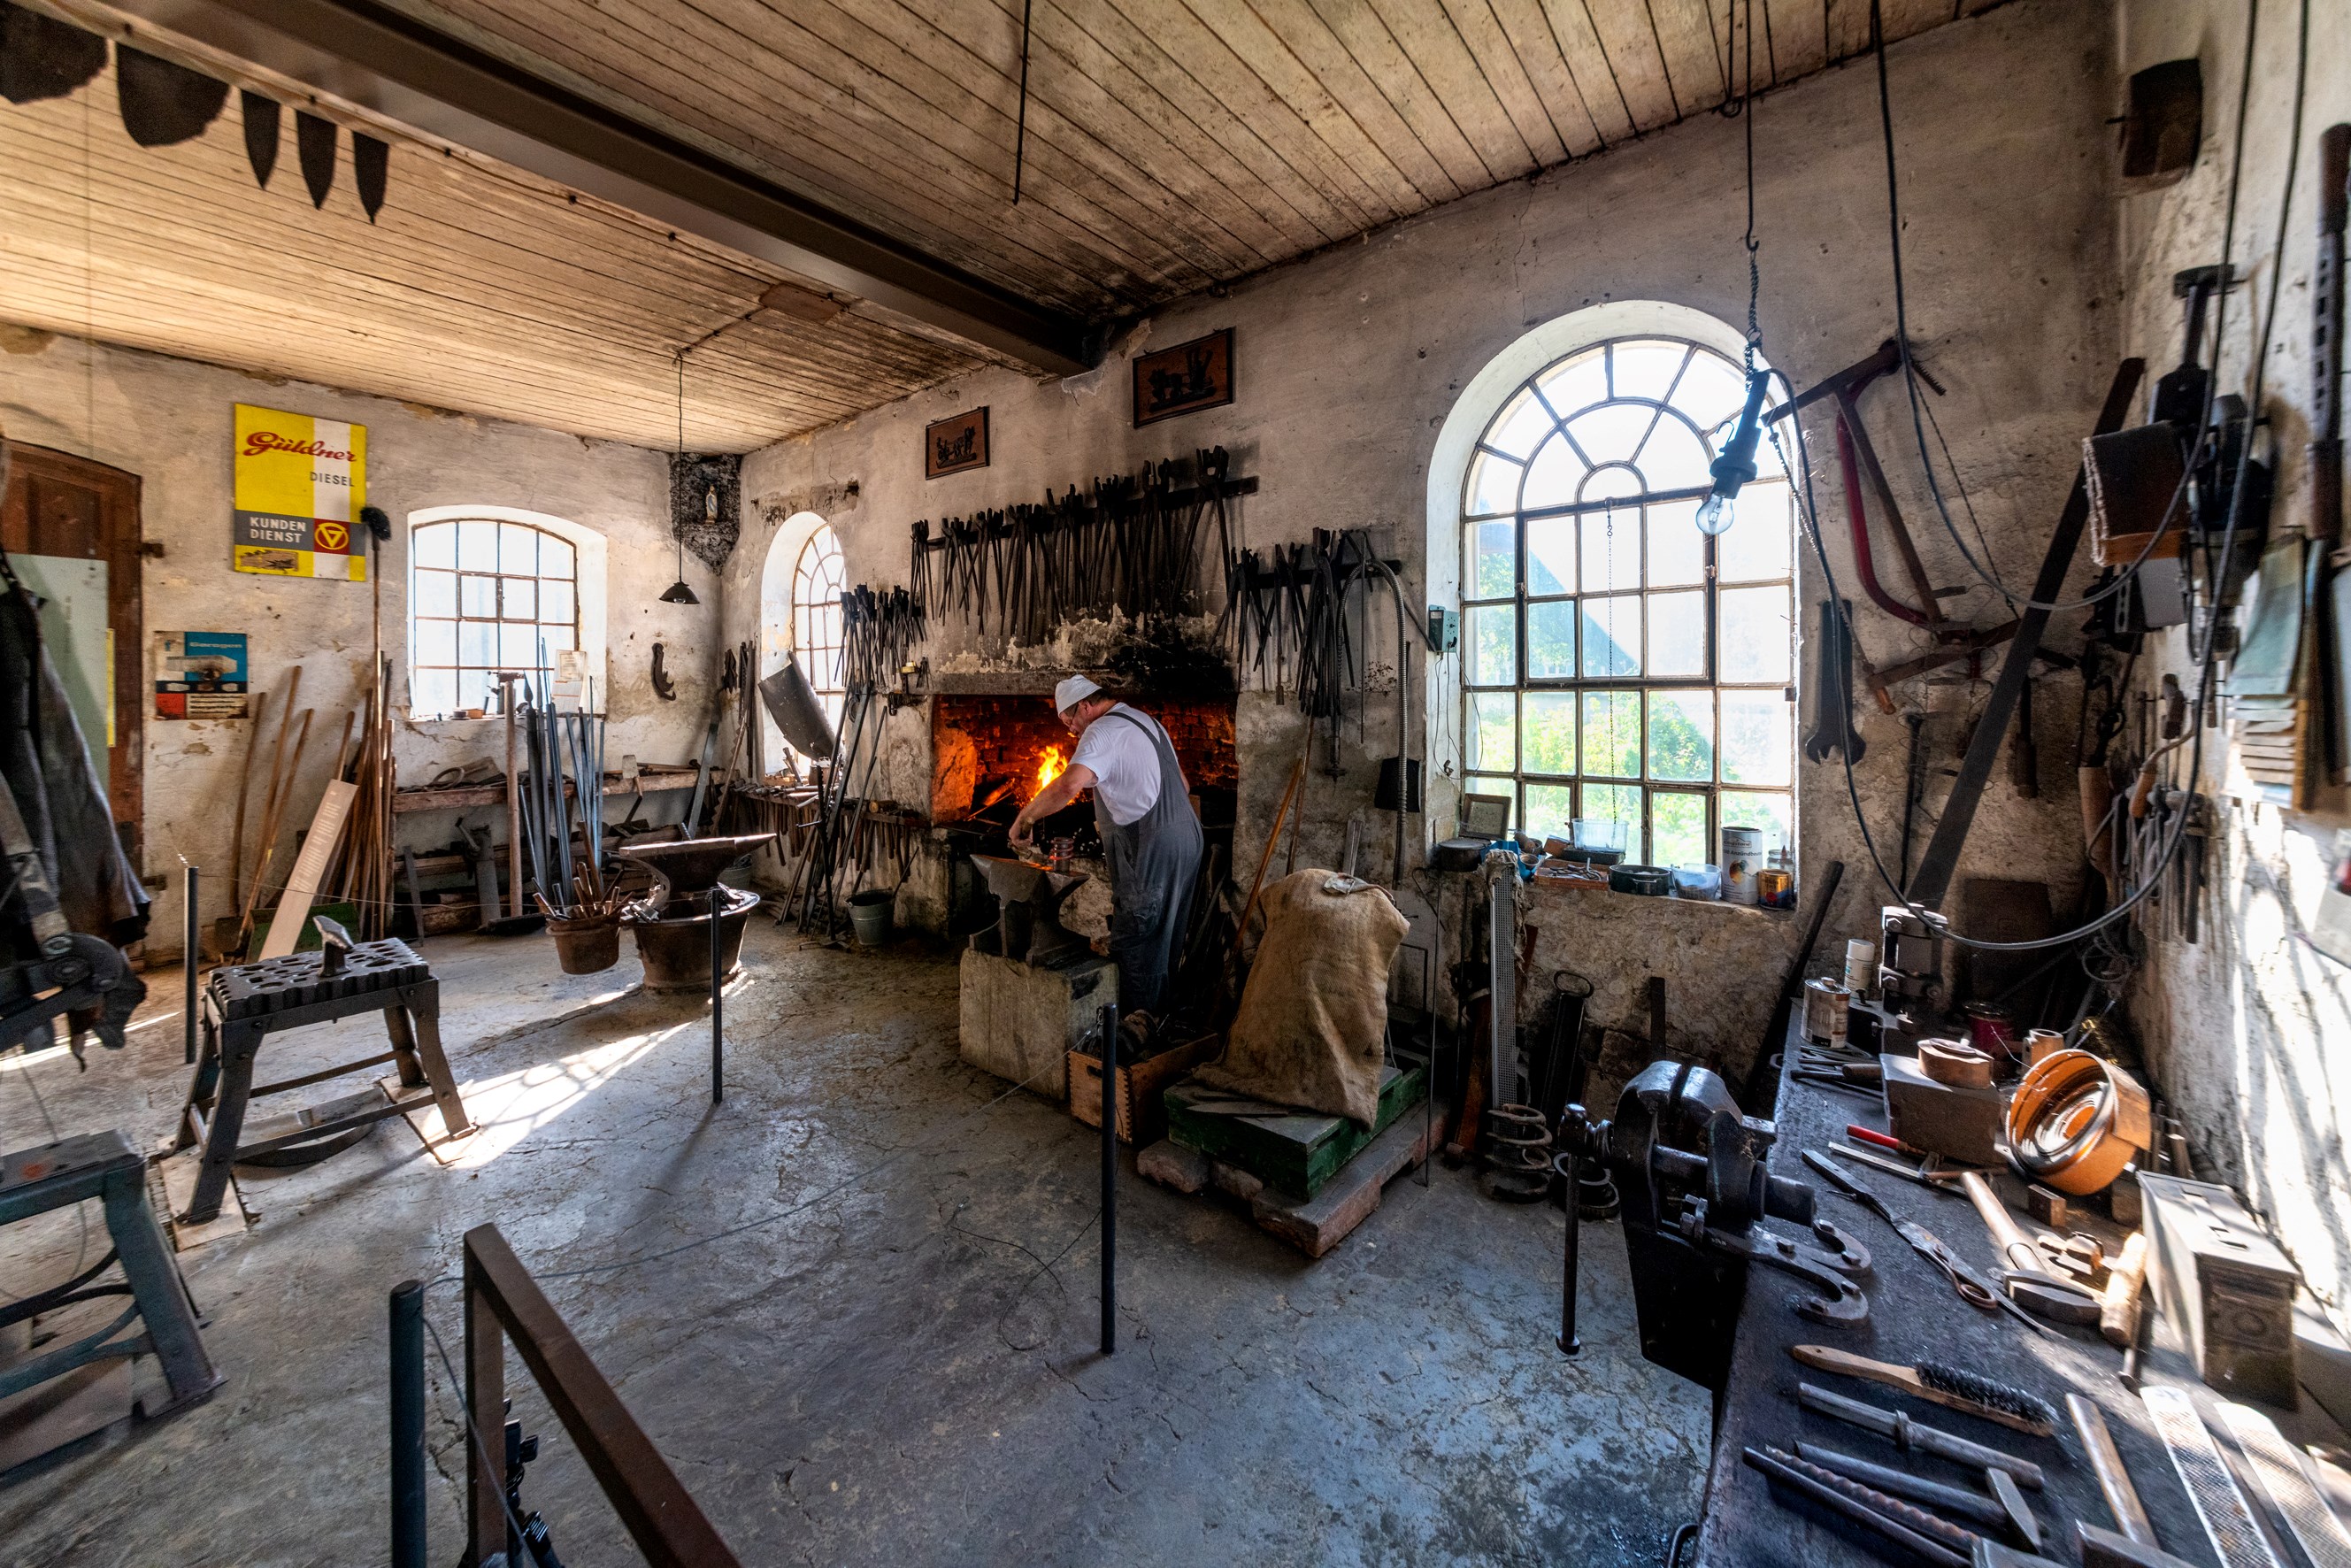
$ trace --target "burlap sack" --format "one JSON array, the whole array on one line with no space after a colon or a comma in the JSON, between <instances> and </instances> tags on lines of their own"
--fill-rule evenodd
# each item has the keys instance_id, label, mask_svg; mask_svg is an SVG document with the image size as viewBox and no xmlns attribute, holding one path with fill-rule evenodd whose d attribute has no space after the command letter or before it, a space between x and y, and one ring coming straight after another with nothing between
<instances>
[{"instance_id":1,"label":"burlap sack","mask_svg":"<svg viewBox=\"0 0 2351 1568\"><path fill-rule=\"evenodd\" d=\"M1222 1057L1195 1071L1194 1080L1214 1088L1344 1116L1368 1127L1376 1120L1391 962L1409 926L1384 889L1327 870L1301 870L1275 883L1261 898L1268 923Z\"/></svg>"}]
</instances>

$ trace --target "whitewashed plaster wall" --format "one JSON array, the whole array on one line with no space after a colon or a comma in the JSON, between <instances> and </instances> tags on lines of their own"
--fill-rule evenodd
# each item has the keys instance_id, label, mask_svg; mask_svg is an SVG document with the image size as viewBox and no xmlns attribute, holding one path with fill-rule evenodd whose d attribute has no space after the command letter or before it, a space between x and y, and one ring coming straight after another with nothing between
<instances>
[{"instance_id":1,"label":"whitewashed plaster wall","mask_svg":"<svg viewBox=\"0 0 2351 1568\"><path fill-rule=\"evenodd\" d=\"M690 555L685 569L704 604L683 608L655 601L675 574L667 524L666 454L139 351L9 328L0 331L0 422L11 441L64 450L141 476L143 537L164 549L143 568L144 623L149 632L191 630L246 632L256 686L279 692L292 665L304 669L298 706L315 709L309 746L277 846L279 877L329 775L345 713L362 706L369 681L373 592L368 585L246 575L231 570L233 404L242 401L367 425L369 436L368 498L394 521L382 574L383 634L404 704L407 513L445 505L497 505L554 515L605 536L608 554L607 692L611 757L632 751L649 761L692 761L713 703L716 583ZM181 857L204 868L204 916L228 912L230 832L251 721L145 721L145 874L160 878L148 951L173 955L181 947ZM394 755L402 783L422 783L444 768L486 756L503 765L503 727L497 720L411 723L401 715ZM404 842L438 845L455 836L455 813L430 812L400 819ZM664 640L678 697L662 703L649 687L650 644ZM276 714L265 727L265 746L275 744Z\"/></svg>"},{"instance_id":2,"label":"whitewashed plaster wall","mask_svg":"<svg viewBox=\"0 0 2351 1568\"><path fill-rule=\"evenodd\" d=\"M2136 1008L2160 1088L2184 1119L2201 1173L2234 1186L2272 1224L2339 1324L2351 1316L2351 967L2312 946L2308 934L2339 829L2351 823L2351 801L2341 788L2323 786L2307 813L2262 803L2232 757L2225 728L2205 732L2204 784L2219 810L2201 941L2156 940L2143 1004ZM2245 285L2230 303L2220 355L2219 391L2250 394L2253 344L2273 294L2281 289L2262 401L2280 458L2273 531L2302 529L2309 516L2310 319L2320 131L2351 118L2351 14L2339 5L2313 5L2301 154L2280 250L2280 205L2287 168L2298 30L2296 6L2265 0L2260 5L2233 257ZM2118 242L2127 284L2126 328L2129 346L2160 370L2179 361L2183 321L2169 282L2177 269L2220 261L2248 7L2203 0L2126 0L2116 11L2118 66L2126 73L2170 58L2199 57L2204 84L2204 138L2199 163L2183 182L2160 191L2120 196ZM2148 690L2165 669L2193 684L2184 632L2174 631L2154 644Z\"/></svg>"},{"instance_id":3,"label":"whitewashed plaster wall","mask_svg":"<svg viewBox=\"0 0 2351 1568\"><path fill-rule=\"evenodd\" d=\"M1044 492L1219 444L1264 487L1243 506L1246 542L1259 549L1325 528L1372 527L1403 559L1412 602L1450 596L1458 546L1449 515L1430 530L1427 469L1439 425L1477 371L1531 327L1604 299L1667 299L1741 324L1747 309L1742 123L1710 115L1537 178L1487 192L1158 313L1097 372L1057 382L985 371L752 455L746 461L746 540L726 574L728 636L751 634L767 533L804 507L828 517L841 537L851 580L883 587L906 581L909 524L1041 498ZM2029 581L2068 488L2116 358L2107 128L2110 39L2105 11L2061 0L2025 0L1895 47L1891 68L1903 177L1912 336L1922 360L1950 390L1937 410L2001 572ZM1755 123L1766 351L1802 387L1870 354L1894 329L1875 75L1865 62L1828 72L1763 99ZM1755 1050L1775 977L1800 938L1790 920L1719 908L1643 909L1613 897L1604 923L1540 896L1537 974L1574 967L1601 982L1594 1017L1630 1020L1644 976L1667 975L1677 1041L1740 1065ZM2001 774L1988 790L1961 872L2043 876L2070 900L2081 852L2069 753L2077 696L2070 682L2050 682L2036 715L2045 770L2039 801L2020 800ZM1234 326L1238 397L1232 406L1133 429L1130 354ZM1811 886L1832 858L1849 866L1823 946L1870 928L1883 897L1855 834L1840 768L1801 769L1802 862ZM1392 750L1392 689L1372 692L1362 747L1350 736L1341 779L1312 778L1301 863L1331 863L1350 815L1365 818L1373 867L1384 868L1389 820L1369 810L1374 758ZM1252 692L1238 706L1244 770L1237 863L1252 866L1297 751L1296 708ZM1974 581L1931 523L1916 456L1893 419L1895 389L1882 384L1864 402L1938 585ZM922 426L981 403L991 409L992 466L935 481L922 478ZM1871 710L1859 787L1879 835L1898 834L1906 727ZM1415 655L1416 750L1458 772L1454 663ZM1067 650L1005 652L949 623L929 651L937 669L1053 664ZM1930 717L1934 765L1949 768L1980 684L1907 691ZM919 800L928 750L917 709L893 721L902 772L874 790ZM1916 652L1911 629L1863 607L1859 638L1869 657L1888 663ZM1977 586L1946 603L1974 624L2006 618L1997 594ZM1826 428L1816 428L1823 517L1842 519ZM1395 667L1385 605L1373 618L1374 663ZM1831 521L1830 557L1856 599L1841 521ZM1439 779L1427 836L1450 833L1449 792ZM1920 818L1929 829L1948 779L1937 774ZM1824 592L1807 564L1798 603L1814 605Z\"/></svg>"}]
</instances>

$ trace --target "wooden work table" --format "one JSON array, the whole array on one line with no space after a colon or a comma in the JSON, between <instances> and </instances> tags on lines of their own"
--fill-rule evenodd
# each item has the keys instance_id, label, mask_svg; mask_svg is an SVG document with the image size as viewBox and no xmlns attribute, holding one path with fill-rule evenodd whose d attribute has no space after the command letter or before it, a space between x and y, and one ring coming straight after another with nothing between
<instances>
[{"instance_id":1,"label":"wooden work table","mask_svg":"<svg viewBox=\"0 0 2351 1568\"><path fill-rule=\"evenodd\" d=\"M1751 1266L1726 1396L1721 1402L1696 1561L1714 1568L1823 1568L1917 1562L1907 1551L1815 1503L1779 1490L1740 1458L1745 1447L1792 1449L1799 1441L1951 1484L1981 1484L1961 1468L1925 1455L1906 1455L1876 1433L1800 1408L1795 1396L1801 1380L2038 1463L2046 1471L2047 1490L2025 1494L2044 1529L2043 1556L2075 1564L2074 1521L2116 1529L2064 1410L2067 1393L2082 1393L2099 1407L2164 1549L2192 1564L2218 1562L2143 1403L2117 1380L2123 1353L2100 1338L2095 1326L2036 1333L2005 1312L1981 1311L1962 1301L1940 1270L1914 1250L1884 1220L1827 1185L1802 1162L1802 1151L1841 1142L1848 1123L1885 1130L1882 1105L1783 1076L1771 1173L1809 1182L1821 1195L1818 1211L1869 1249L1874 1269L1860 1280L1871 1303L1866 1324L1841 1330L1797 1316L1791 1304L1802 1282L1780 1271ZM1792 1343L1821 1343L1904 1365L1928 1359L1966 1369L2038 1394L2060 1412L2057 1436L2041 1438L1907 1396L1884 1385L1801 1367L1788 1352ZM1962 1193L1939 1193L1861 1165L1846 1170L1896 1214L1924 1226L1964 1260L1990 1274L1996 1254L1980 1220ZM2268 1510L2218 1410L2220 1396L2202 1385L2149 1298L2153 1346L2142 1358L2147 1383L2187 1388L2258 1515ZM2261 1406L2290 1443L2344 1442L2343 1434L2305 1393L2299 1412ZM2123 1233L2099 1217L2068 1226L2101 1234L2111 1254ZM2278 1546L2281 1565L2303 1561L2291 1545ZM2340 1516L2351 1520L2351 1496L2333 1498ZM2002 1173L2011 1205L2023 1188ZM2019 1212L2028 1233L2041 1228Z\"/></svg>"},{"instance_id":2,"label":"wooden work table","mask_svg":"<svg viewBox=\"0 0 2351 1568\"><path fill-rule=\"evenodd\" d=\"M504 776L483 783L400 787L393 794L392 810L397 813L502 806L507 800L507 782ZM617 771L605 772L602 794L607 798L649 794L692 787L699 771L695 765L641 764L636 779L625 781ZM567 795L571 787L567 779Z\"/></svg>"}]
</instances>

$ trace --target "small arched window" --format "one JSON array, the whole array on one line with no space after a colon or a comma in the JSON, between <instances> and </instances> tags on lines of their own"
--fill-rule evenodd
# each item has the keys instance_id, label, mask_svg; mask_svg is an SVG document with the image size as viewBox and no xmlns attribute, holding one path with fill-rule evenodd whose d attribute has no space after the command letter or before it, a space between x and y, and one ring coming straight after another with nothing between
<instances>
[{"instance_id":1,"label":"small arched window","mask_svg":"<svg viewBox=\"0 0 2351 1568\"><path fill-rule=\"evenodd\" d=\"M1469 792L1510 797L1520 831L1567 837L1576 818L1622 822L1627 859L1655 864L1713 862L1724 823L1760 827L1792 844L1794 738L1791 493L1770 441L1757 447L1759 476L1738 497L1736 523L1718 538L1700 534L1694 515L1711 483L1710 464L1740 411L1745 380L1737 361L1692 340L1630 335L1584 347L1543 367L1509 395L1477 443L1462 488L1464 758Z\"/></svg>"},{"instance_id":2,"label":"small arched window","mask_svg":"<svg viewBox=\"0 0 2351 1568\"><path fill-rule=\"evenodd\" d=\"M840 599L845 584L844 562L834 532L829 524L819 526L801 549L794 571L791 611L792 651L804 676L819 697L836 732L841 720L845 692L842 667L843 628Z\"/></svg>"},{"instance_id":3,"label":"small arched window","mask_svg":"<svg viewBox=\"0 0 2351 1568\"><path fill-rule=\"evenodd\" d=\"M495 707L498 670L529 672L537 700L546 701L558 655L581 647L578 553L573 543L545 528L503 518L453 518L416 524L411 531L411 714L415 719L444 718Z\"/></svg>"}]
</instances>

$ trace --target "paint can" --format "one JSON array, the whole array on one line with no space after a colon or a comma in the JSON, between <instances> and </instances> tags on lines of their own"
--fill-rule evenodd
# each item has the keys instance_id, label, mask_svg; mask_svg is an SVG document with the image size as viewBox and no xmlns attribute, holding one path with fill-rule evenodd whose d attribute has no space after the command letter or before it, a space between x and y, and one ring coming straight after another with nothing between
<instances>
[{"instance_id":1,"label":"paint can","mask_svg":"<svg viewBox=\"0 0 2351 1568\"><path fill-rule=\"evenodd\" d=\"M1720 830L1721 844L1722 896L1725 902L1751 906L1758 904L1758 875L1765 864L1765 831L1761 828L1726 825Z\"/></svg>"},{"instance_id":2,"label":"paint can","mask_svg":"<svg viewBox=\"0 0 2351 1568\"><path fill-rule=\"evenodd\" d=\"M1845 950L1844 983L1856 998L1865 998L1875 991L1878 948L1874 941L1865 938L1848 939Z\"/></svg>"},{"instance_id":3,"label":"paint can","mask_svg":"<svg viewBox=\"0 0 2351 1568\"><path fill-rule=\"evenodd\" d=\"M1840 1047L1845 1044L1847 1034L1847 1009L1853 994L1844 986L1833 979L1822 977L1807 980L1805 987L1804 1029L1807 1038L1813 1041Z\"/></svg>"}]
</instances>

